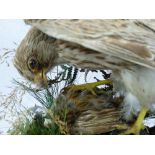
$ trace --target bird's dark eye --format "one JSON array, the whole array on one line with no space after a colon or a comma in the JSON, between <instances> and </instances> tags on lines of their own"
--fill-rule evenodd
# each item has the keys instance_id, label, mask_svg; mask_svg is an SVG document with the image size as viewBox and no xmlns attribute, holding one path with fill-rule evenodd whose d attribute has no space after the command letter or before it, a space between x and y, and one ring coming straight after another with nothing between
<instances>
[{"instance_id":1,"label":"bird's dark eye","mask_svg":"<svg viewBox=\"0 0 155 155\"><path fill-rule=\"evenodd\" d=\"M38 60L34 58L30 58L28 61L28 68L32 71L41 69L40 68L40 66Z\"/></svg>"}]
</instances>

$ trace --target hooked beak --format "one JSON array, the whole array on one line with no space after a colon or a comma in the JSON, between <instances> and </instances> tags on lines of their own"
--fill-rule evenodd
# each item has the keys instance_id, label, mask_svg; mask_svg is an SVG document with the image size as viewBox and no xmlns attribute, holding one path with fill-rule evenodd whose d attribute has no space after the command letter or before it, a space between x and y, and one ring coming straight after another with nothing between
<instances>
[{"instance_id":1,"label":"hooked beak","mask_svg":"<svg viewBox=\"0 0 155 155\"><path fill-rule=\"evenodd\" d=\"M38 84L37 85L37 86L42 87L47 87L48 85L48 80L46 75L46 71L47 70L43 69L35 75L34 79L34 83Z\"/></svg>"}]
</instances>

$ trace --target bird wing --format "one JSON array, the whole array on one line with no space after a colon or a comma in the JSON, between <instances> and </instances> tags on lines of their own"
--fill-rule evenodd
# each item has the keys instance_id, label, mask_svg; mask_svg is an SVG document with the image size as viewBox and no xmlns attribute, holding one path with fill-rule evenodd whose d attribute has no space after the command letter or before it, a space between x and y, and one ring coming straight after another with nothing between
<instances>
[{"instance_id":1,"label":"bird wing","mask_svg":"<svg viewBox=\"0 0 155 155\"><path fill-rule=\"evenodd\" d=\"M130 62L134 64L138 64L144 66L155 69L155 20L123 20L119 19L109 20L97 20L99 19L89 20L76 19L68 20L47 20L37 20L34 19L30 20L25 20L25 23L33 26L39 29L48 35L59 39L79 44L87 48L92 49L110 57L114 57Z\"/></svg>"}]
</instances>

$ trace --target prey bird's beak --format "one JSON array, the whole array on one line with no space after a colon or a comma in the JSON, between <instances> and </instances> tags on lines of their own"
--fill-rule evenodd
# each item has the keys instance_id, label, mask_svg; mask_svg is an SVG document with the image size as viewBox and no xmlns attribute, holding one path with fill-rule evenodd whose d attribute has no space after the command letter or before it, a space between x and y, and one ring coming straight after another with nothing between
<instances>
[{"instance_id":1,"label":"prey bird's beak","mask_svg":"<svg viewBox=\"0 0 155 155\"><path fill-rule=\"evenodd\" d=\"M44 69L43 68L40 72L36 73L35 77L34 78L34 83L38 84L37 85L37 86L42 87L47 87L48 85L48 80L46 74L46 70Z\"/></svg>"}]
</instances>

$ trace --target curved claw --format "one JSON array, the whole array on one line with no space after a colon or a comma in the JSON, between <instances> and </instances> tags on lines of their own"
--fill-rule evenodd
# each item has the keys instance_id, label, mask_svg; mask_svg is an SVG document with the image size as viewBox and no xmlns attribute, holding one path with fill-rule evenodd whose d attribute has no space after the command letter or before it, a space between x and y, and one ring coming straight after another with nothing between
<instances>
[{"instance_id":1,"label":"curved claw","mask_svg":"<svg viewBox=\"0 0 155 155\"><path fill-rule=\"evenodd\" d=\"M141 130L144 130L145 128L144 124L143 126L143 121L145 117L147 112L148 112L148 109L145 107L143 107L138 116L137 120L136 121L133 125L133 127L132 125L129 129L122 133L122 134L126 134L126 135L130 134L139 135Z\"/></svg>"}]
</instances>

